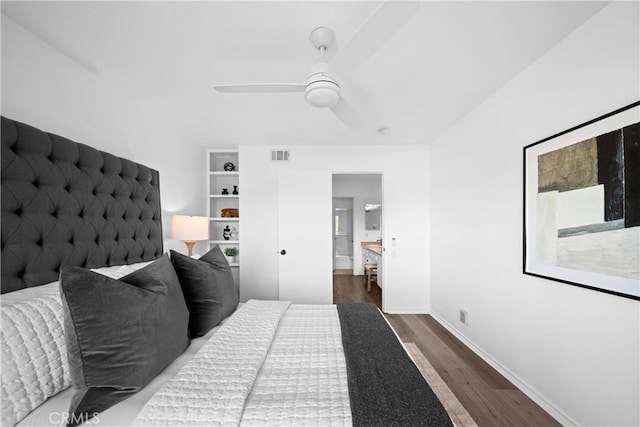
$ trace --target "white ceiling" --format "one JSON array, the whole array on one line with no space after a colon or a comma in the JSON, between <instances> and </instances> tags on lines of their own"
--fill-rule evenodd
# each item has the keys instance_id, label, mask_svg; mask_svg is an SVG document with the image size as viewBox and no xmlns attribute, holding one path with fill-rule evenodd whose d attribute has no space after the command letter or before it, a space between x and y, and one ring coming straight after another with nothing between
<instances>
[{"instance_id":1,"label":"white ceiling","mask_svg":"<svg viewBox=\"0 0 640 427\"><path fill-rule=\"evenodd\" d=\"M2 2L2 13L52 45L104 81L108 87L141 105L139 114L174 124L185 138L206 146L245 144L332 144L427 143L469 112L604 6L602 2L423 2L407 23L346 81L342 81L343 93L365 118L366 126L355 132L350 130L330 112L306 105L302 93L234 94L214 92L213 84L255 82L282 82L303 83L317 54L307 38L313 27L326 26L334 30L338 45L344 45L380 2L182 2ZM381 136L375 130L383 126L391 129L391 135Z\"/></svg>"}]
</instances>

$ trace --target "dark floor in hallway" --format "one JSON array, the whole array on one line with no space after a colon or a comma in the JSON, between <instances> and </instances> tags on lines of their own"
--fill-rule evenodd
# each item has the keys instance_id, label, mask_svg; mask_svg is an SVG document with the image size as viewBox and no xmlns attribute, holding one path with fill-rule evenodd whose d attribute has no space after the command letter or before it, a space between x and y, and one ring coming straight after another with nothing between
<instances>
[{"instance_id":1,"label":"dark floor in hallway","mask_svg":"<svg viewBox=\"0 0 640 427\"><path fill-rule=\"evenodd\" d=\"M367 292L364 280L364 276L354 276L350 274L343 274L346 272L339 272L339 274L334 274L333 301L335 303L358 302L368 302L373 303L380 308L382 307L382 290L374 283L371 287L371 291Z\"/></svg>"}]
</instances>

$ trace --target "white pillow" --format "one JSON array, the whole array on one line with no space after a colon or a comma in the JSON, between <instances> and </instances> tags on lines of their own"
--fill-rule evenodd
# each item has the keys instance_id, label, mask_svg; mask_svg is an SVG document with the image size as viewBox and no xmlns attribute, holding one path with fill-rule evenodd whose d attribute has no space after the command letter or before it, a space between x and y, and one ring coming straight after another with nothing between
<instances>
[{"instance_id":1,"label":"white pillow","mask_svg":"<svg viewBox=\"0 0 640 427\"><path fill-rule=\"evenodd\" d=\"M14 425L47 399L70 386L69 370L63 324L63 311L57 281L47 285L22 290L2 295L1 316L0 352L2 373L0 382L1 390L1 412L0 425Z\"/></svg>"},{"instance_id":2,"label":"white pillow","mask_svg":"<svg viewBox=\"0 0 640 427\"><path fill-rule=\"evenodd\" d=\"M30 287L0 295L0 304L6 304L29 300L45 296L60 296L59 281L55 281L47 284L35 287Z\"/></svg>"},{"instance_id":3,"label":"white pillow","mask_svg":"<svg viewBox=\"0 0 640 427\"><path fill-rule=\"evenodd\" d=\"M142 268L150 264L156 260L153 261L143 262L127 265L120 265L118 266L104 267L90 270L116 280Z\"/></svg>"}]
</instances>

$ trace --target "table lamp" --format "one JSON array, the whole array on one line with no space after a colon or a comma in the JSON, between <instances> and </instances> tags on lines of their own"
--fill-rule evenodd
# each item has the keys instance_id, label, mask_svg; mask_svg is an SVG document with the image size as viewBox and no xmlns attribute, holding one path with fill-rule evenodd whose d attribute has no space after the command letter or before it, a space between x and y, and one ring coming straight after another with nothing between
<instances>
[{"instance_id":1,"label":"table lamp","mask_svg":"<svg viewBox=\"0 0 640 427\"><path fill-rule=\"evenodd\" d=\"M179 240L184 240L188 250L188 255L190 258L193 254L193 247L198 240L208 240L209 236L209 218L200 216L174 215L172 219L171 238Z\"/></svg>"}]
</instances>

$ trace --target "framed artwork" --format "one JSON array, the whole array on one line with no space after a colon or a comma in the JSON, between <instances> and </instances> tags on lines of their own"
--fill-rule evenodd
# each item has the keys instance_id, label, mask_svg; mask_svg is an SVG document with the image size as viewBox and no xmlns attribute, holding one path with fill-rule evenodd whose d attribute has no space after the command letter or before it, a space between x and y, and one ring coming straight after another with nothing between
<instances>
[{"instance_id":1,"label":"framed artwork","mask_svg":"<svg viewBox=\"0 0 640 427\"><path fill-rule=\"evenodd\" d=\"M524 242L523 273L632 299L640 300L640 101L524 147Z\"/></svg>"}]
</instances>

